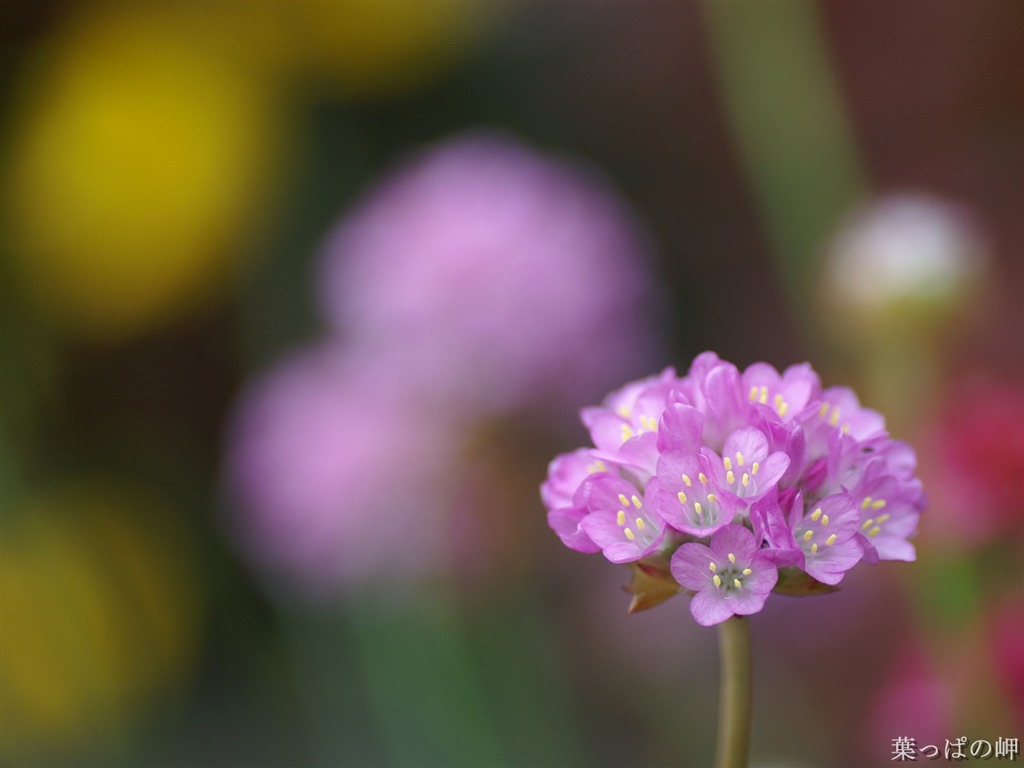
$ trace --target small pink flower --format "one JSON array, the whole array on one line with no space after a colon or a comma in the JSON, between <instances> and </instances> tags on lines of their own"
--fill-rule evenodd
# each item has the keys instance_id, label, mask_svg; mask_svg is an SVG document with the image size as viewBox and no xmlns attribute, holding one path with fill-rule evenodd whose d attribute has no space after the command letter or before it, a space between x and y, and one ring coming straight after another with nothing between
<instances>
[{"instance_id":1,"label":"small pink flower","mask_svg":"<svg viewBox=\"0 0 1024 768\"><path fill-rule=\"evenodd\" d=\"M635 486L621 478L603 475L588 482L586 494L587 515L580 524L591 540L601 548L605 555L611 562L620 563L635 561L653 552L662 542L665 526L660 517L651 509L650 496L655 490L655 485L648 485L647 497L640 497Z\"/></svg>"},{"instance_id":2,"label":"small pink flower","mask_svg":"<svg viewBox=\"0 0 1024 768\"><path fill-rule=\"evenodd\" d=\"M692 542L681 545L671 558L671 573L683 586L695 592L690 608L692 614L700 625L709 626L720 623L734 615L749 615L760 611L778 578L776 566L762 554L753 534L743 526L731 525L720 530L711 538L710 546Z\"/></svg>"}]
</instances>

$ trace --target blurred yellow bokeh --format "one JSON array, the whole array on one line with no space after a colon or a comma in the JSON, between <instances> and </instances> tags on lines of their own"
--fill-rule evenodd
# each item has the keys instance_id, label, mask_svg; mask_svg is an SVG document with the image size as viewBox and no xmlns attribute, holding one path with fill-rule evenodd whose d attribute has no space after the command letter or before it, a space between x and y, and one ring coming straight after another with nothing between
<instances>
[{"instance_id":1,"label":"blurred yellow bokeh","mask_svg":"<svg viewBox=\"0 0 1024 768\"><path fill-rule=\"evenodd\" d=\"M194 41L202 40L223 56L233 59L254 77L286 91L289 98L386 99L402 95L451 71L483 37L488 29L511 8L504 0L293 0L289 2L263 2L248 0L226 3L184 3L164 0L145 4L150 14L160 14L165 25L172 25Z\"/></svg>"},{"instance_id":2,"label":"blurred yellow bokeh","mask_svg":"<svg viewBox=\"0 0 1024 768\"><path fill-rule=\"evenodd\" d=\"M355 96L382 96L419 85L446 69L479 33L482 20L499 7L499 3L473 0L352 0L348 2L301 2L290 4L269 4L287 17L292 36L289 47L294 64L321 75L320 79L334 85L340 92Z\"/></svg>"},{"instance_id":3,"label":"blurred yellow bokeh","mask_svg":"<svg viewBox=\"0 0 1024 768\"><path fill-rule=\"evenodd\" d=\"M145 494L106 483L88 482L34 496L16 509L7 510L0 545L0 568L4 633L0 651L0 696L3 702L2 756L7 759L49 755L66 757L113 745L135 721L139 709L186 677L196 649L200 606L185 539L161 504Z\"/></svg>"},{"instance_id":4,"label":"blurred yellow bokeh","mask_svg":"<svg viewBox=\"0 0 1024 768\"><path fill-rule=\"evenodd\" d=\"M3 154L2 212L7 250L25 287L57 327L87 338L114 341L144 333L201 306L223 289L241 253L257 239L286 163L288 124L303 94L319 93L333 97L386 97L422 84L449 66L480 30L486 4L471 2L352 1L340 2L194 4L170 3L82 5L32 54L16 82L9 140Z\"/></svg>"},{"instance_id":5,"label":"blurred yellow bokeh","mask_svg":"<svg viewBox=\"0 0 1024 768\"><path fill-rule=\"evenodd\" d=\"M6 248L27 288L63 327L93 338L117 339L143 332L199 304L221 283L238 251L237 243L266 200L279 147L280 119L268 90L227 55L221 55L206 35L193 34L168 7L119 4L75 16L29 62L18 85L11 140L6 148L3 193Z\"/></svg>"}]
</instances>

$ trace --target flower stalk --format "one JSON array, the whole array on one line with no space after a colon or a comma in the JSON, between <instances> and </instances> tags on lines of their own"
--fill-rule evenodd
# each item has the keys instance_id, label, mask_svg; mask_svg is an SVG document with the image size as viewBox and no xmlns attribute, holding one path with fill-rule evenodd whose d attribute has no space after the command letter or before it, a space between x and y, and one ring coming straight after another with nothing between
<instances>
[{"instance_id":1,"label":"flower stalk","mask_svg":"<svg viewBox=\"0 0 1024 768\"><path fill-rule=\"evenodd\" d=\"M752 706L752 669L749 618L742 616L735 616L719 624L720 682L718 737L714 768L744 768L748 767Z\"/></svg>"},{"instance_id":2,"label":"flower stalk","mask_svg":"<svg viewBox=\"0 0 1024 768\"><path fill-rule=\"evenodd\" d=\"M851 567L887 560L915 560L913 537L926 502L921 482L915 475L916 457L911 446L889 437L883 415L861 405L856 393L845 387L825 387L809 364L791 365L781 373L768 363L754 363L743 371L709 351L697 356L684 377L671 368L613 391L599 407L584 408L580 414L594 444L554 458L541 491L551 528L572 550L602 554L611 562L629 564L632 571L630 612L642 611L682 592L691 596L689 609L698 625L720 627L721 689L716 768L747 768L749 759L752 679L749 616L761 611L771 592L806 596L834 591Z\"/></svg>"}]
</instances>

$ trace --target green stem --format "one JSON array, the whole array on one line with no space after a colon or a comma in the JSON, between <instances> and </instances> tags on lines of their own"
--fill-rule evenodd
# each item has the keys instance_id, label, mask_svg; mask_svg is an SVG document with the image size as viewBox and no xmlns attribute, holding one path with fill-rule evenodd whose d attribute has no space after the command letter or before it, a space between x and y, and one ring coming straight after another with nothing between
<instances>
[{"instance_id":1,"label":"green stem","mask_svg":"<svg viewBox=\"0 0 1024 768\"><path fill-rule=\"evenodd\" d=\"M823 241L834 231L841 217L870 191L864 165L830 54L824 27L823 4L804 0L784 2L725 2L706 0L701 4L714 67L736 145L790 301L795 321L813 330L809 317L813 305L813 283Z\"/></svg>"},{"instance_id":2,"label":"green stem","mask_svg":"<svg viewBox=\"0 0 1024 768\"><path fill-rule=\"evenodd\" d=\"M720 671L720 692L718 734L715 768L744 768L748 767L752 704L752 669L749 619L741 616L735 616L719 625Z\"/></svg>"}]
</instances>

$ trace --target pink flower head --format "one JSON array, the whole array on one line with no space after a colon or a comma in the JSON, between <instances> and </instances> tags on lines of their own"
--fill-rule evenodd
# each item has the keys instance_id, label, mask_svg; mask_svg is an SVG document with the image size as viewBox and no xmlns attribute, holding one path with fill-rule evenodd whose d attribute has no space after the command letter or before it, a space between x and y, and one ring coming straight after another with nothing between
<instances>
[{"instance_id":1,"label":"pink flower head","mask_svg":"<svg viewBox=\"0 0 1024 768\"><path fill-rule=\"evenodd\" d=\"M594 444L553 463L542 492L551 525L567 545L580 551L601 551L613 562L671 558L673 576L686 588L696 592L691 611L704 625L760 610L781 569L788 569L778 588L795 595L826 591L860 561L911 560L916 556L911 542L925 501L912 448L887 436L883 416L861 405L855 393L843 386L822 390L818 376L807 364L792 366L781 373L766 363L756 363L743 372L709 352L697 356L685 377L668 368L659 375L627 384L609 395L602 406L581 411ZM744 563L726 580L724 559Z\"/></svg>"},{"instance_id":2,"label":"pink flower head","mask_svg":"<svg viewBox=\"0 0 1024 768\"><path fill-rule=\"evenodd\" d=\"M596 397L617 380L651 361L656 348L646 239L608 186L592 172L541 155L505 135L479 132L444 143L408 161L374 189L344 218L327 244L320 270L321 304L330 324L353 344L386 351L402 361L426 390L459 397L465 409L512 408L549 399L575 405Z\"/></svg>"}]
</instances>

